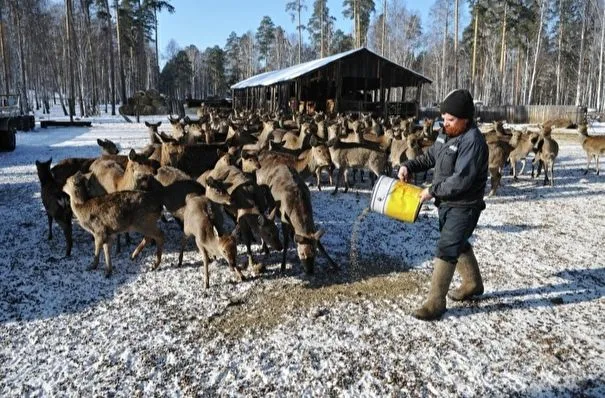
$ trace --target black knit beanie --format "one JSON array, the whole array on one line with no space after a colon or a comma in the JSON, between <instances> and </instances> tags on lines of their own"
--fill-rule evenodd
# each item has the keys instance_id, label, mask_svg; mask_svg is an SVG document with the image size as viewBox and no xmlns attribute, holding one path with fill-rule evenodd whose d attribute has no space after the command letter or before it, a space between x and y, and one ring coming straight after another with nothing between
<instances>
[{"instance_id":1,"label":"black knit beanie","mask_svg":"<svg viewBox=\"0 0 605 398\"><path fill-rule=\"evenodd\" d=\"M440 106L440 114L448 113L458 118L465 119L472 119L474 114L474 107L473 98L468 90L464 89L458 89L450 92L444 99Z\"/></svg>"}]
</instances>

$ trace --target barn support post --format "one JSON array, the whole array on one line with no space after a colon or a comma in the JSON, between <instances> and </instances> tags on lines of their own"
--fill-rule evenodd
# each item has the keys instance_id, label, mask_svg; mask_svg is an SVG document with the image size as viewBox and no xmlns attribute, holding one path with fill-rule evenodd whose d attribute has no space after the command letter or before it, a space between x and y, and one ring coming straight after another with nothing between
<instances>
[{"instance_id":1,"label":"barn support post","mask_svg":"<svg viewBox=\"0 0 605 398\"><path fill-rule=\"evenodd\" d=\"M386 117L386 104L385 91L384 82L383 71L384 73L382 61L379 58L378 63L378 70L380 85L380 100L382 108L383 117L387 118Z\"/></svg>"},{"instance_id":2,"label":"barn support post","mask_svg":"<svg viewBox=\"0 0 605 398\"><path fill-rule=\"evenodd\" d=\"M341 61L340 59L337 63L336 82L336 88L335 103L334 112L337 112L336 113L340 112L341 98L342 85L341 66Z\"/></svg>"}]
</instances>

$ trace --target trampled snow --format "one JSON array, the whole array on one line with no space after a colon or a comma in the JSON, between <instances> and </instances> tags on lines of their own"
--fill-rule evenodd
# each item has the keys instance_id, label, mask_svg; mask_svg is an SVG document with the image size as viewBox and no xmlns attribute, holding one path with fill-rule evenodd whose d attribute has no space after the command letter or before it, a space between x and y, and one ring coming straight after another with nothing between
<instances>
[{"instance_id":1,"label":"trampled snow","mask_svg":"<svg viewBox=\"0 0 605 398\"><path fill-rule=\"evenodd\" d=\"M124 150L143 148L148 138L144 124L125 124L123 119L103 116L89 128L52 128L17 134L17 150L0 154L0 396L210 395L228 396L513 396L605 396L605 255L602 248L605 231L605 175L583 174L587 161L575 135L561 136L554 187L543 186L541 178L532 180L526 172L516 183L506 174L497 196L489 198L472 240L485 282L486 293L481 300L464 304L448 301L448 311L440 322L420 322L409 315L423 301L428 291L434 246L439 235L434 205L425 205L416 224L406 224L366 211L371 190L367 179L347 194L331 195L332 186L320 191L311 186L315 221L326 233L321 241L342 269L330 272L326 259L319 255L314 276L305 276L291 246L286 274L278 272L282 254L274 252L266 260L255 245L255 258L269 265L266 273L237 284L223 260L210 265L210 289L204 290L200 256L190 241L182 268L176 267L180 233L175 223L160 224L167 237L164 256L157 272L149 271L155 248L146 248L136 263L127 259L135 244L113 256L114 275L106 280L101 269L86 271L93 254L92 236L75 225L72 257L64 258L65 242L59 226L53 225L53 240L47 241L47 224L34 162L52 157L54 163L66 157L98 156L97 138L109 138L119 143ZM245 263L245 250L240 245L238 262ZM165 121L161 127L170 130L166 117L144 118Z\"/></svg>"}]
</instances>

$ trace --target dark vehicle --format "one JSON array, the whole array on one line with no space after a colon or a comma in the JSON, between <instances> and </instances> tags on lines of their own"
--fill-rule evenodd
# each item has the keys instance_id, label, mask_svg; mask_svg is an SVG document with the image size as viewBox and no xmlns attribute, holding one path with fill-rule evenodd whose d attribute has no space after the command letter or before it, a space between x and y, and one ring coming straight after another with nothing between
<instances>
[{"instance_id":1,"label":"dark vehicle","mask_svg":"<svg viewBox=\"0 0 605 398\"><path fill-rule=\"evenodd\" d=\"M13 151L16 147L16 135L17 123L19 123L20 114L19 107L19 95L0 95L0 151Z\"/></svg>"}]
</instances>

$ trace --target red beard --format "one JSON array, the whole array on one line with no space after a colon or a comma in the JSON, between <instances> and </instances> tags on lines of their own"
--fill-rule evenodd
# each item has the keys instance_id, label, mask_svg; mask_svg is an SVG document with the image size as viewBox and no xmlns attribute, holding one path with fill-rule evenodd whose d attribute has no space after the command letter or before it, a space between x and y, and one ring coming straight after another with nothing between
<instances>
[{"instance_id":1,"label":"red beard","mask_svg":"<svg viewBox=\"0 0 605 398\"><path fill-rule=\"evenodd\" d=\"M448 127L444 127L445 132L448 137L456 137L460 135L466 131L467 129L467 123L462 123L462 124L458 126L450 125L446 126Z\"/></svg>"}]
</instances>

